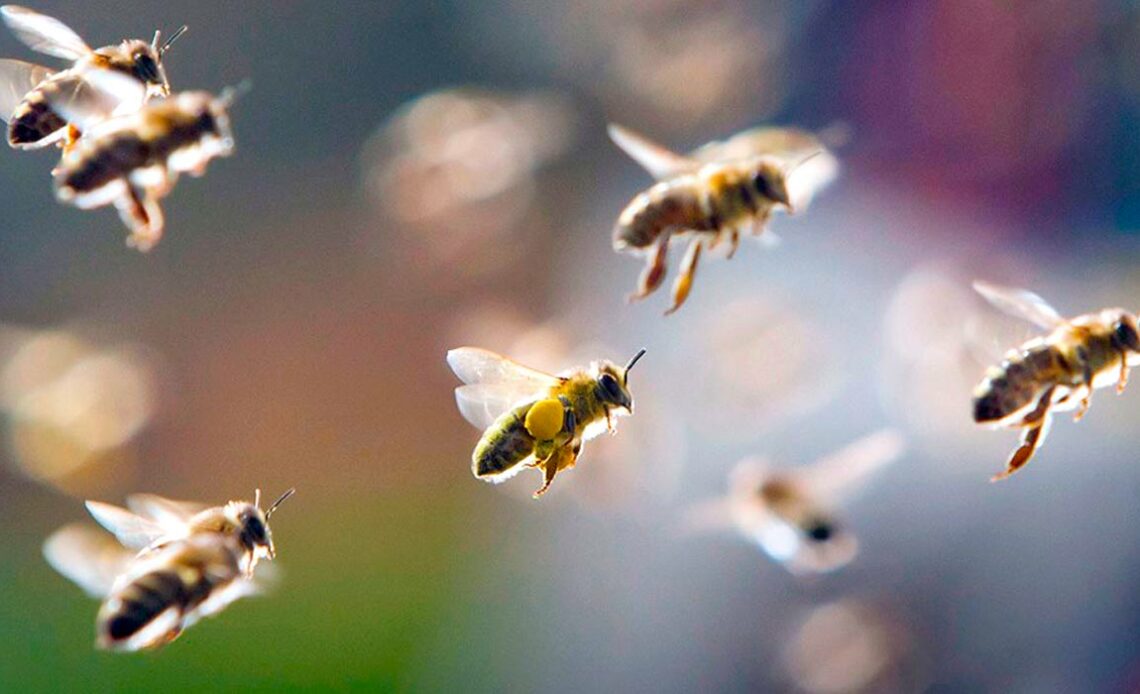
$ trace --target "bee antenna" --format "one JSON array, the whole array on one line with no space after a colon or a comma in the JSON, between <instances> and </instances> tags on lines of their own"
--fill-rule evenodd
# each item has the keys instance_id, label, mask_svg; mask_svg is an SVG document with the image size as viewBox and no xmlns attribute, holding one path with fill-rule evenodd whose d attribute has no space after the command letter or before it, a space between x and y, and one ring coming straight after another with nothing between
<instances>
[{"instance_id":1,"label":"bee antenna","mask_svg":"<svg viewBox=\"0 0 1140 694\"><path fill-rule=\"evenodd\" d=\"M637 363L646 352L646 348L642 348L640 351L635 354L627 364L624 370L624 375L623 380L627 382L628 380L628 373L631 368Z\"/></svg>"},{"instance_id":2,"label":"bee antenna","mask_svg":"<svg viewBox=\"0 0 1140 694\"><path fill-rule=\"evenodd\" d=\"M241 81L238 85L224 88L219 98L227 109L240 97L248 93L252 88L252 81L248 78Z\"/></svg>"},{"instance_id":3,"label":"bee antenna","mask_svg":"<svg viewBox=\"0 0 1140 694\"><path fill-rule=\"evenodd\" d=\"M260 488L255 488L255 495L254 506L260 508L260 500L261 492Z\"/></svg>"},{"instance_id":4,"label":"bee antenna","mask_svg":"<svg viewBox=\"0 0 1140 694\"><path fill-rule=\"evenodd\" d=\"M825 150L823 149L818 149L800 159L784 169L783 173L785 178L791 175L793 172L804 164L818 156L824 154Z\"/></svg>"},{"instance_id":5,"label":"bee antenna","mask_svg":"<svg viewBox=\"0 0 1140 694\"><path fill-rule=\"evenodd\" d=\"M296 493L296 488L291 488L285 492L276 500L274 502L265 513L266 520L268 520L275 510L287 499Z\"/></svg>"},{"instance_id":6,"label":"bee antenna","mask_svg":"<svg viewBox=\"0 0 1140 694\"><path fill-rule=\"evenodd\" d=\"M178 38L188 30L188 25L183 25L173 33L160 47L159 44L161 32L156 30L152 46L157 50L160 56L164 54Z\"/></svg>"}]
</instances>

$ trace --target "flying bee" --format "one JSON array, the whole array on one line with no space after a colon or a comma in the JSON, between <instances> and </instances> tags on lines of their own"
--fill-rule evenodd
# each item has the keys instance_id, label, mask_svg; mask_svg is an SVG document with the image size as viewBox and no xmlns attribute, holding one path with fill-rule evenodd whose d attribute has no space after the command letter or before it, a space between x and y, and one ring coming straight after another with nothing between
<instances>
[{"instance_id":1,"label":"flying bee","mask_svg":"<svg viewBox=\"0 0 1140 694\"><path fill-rule=\"evenodd\" d=\"M475 477L498 483L513 476L526 467L541 469L544 473L544 483L533 495L537 498L547 491L558 472L575 466L583 443L604 431L615 432L615 416L632 414L633 402L628 386L629 371L646 352L642 349L622 369L607 361L594 362L587 369L575 368L555 376L520 365L503 356L478 348L464 347L448 351L447 360L454 373L466 384L456 389L457 405L463 417L485 432L473 452L472 467Z\"/></svg>"},{"instance_id":2,"label":"flying bee","mask_svg":"<svg viewBox=\"0 0 1140 694\"><path fill-rule=\"evenodd\" d=\"M103 602L96 620L98 647L126 651L155 648L174 640L183 630L201 618L218 612L236 599L260 591L252 572L259 559L273 559L276 552L267 521L279 505L295 492L292 488L262 512L259 491L252 502L230 502L223 506L207 508L202 505L168 500L154 495L137 495L127 498L131 511L98 502L87 502L87 507L97 521L116 536L118 543L86 526L69 524L55 533L45 542L44 553L51 566Z\"/></svg>"},{"instance_id":3,"label":"flying bee","mask_svg":"<svg viewBox=\"0 0 1140 694\"><path fill-rule=\"evenodd\" d=\"M59 71L18 60L0 60L0 116L8 125L8 143L13 148L36 149L62 141L69 147L79 135L79 128L68 120L53 103L85 90L87 76L94 70L110 70L134 80L144 89L138 101L128 101L105 104L105 117L138 109L142 99L153 96L169 96L170 89L162 61L165 53L187 28L182 27L164 42L158 30L150 43L137 39L127 39L116 45L92 49L73 31L58 20L16 5L0 6L0 16L21 41L35 51L72 61L72 66Z\"/></svg>"},{"instance_id":4,"label":"flying bee","mask_svg":"<svg viewBox=\"0 0 1140 694\"><path fill-rule=\"evenodd\" d=\"M893 430L884 430L858 440L807 467L776 469L760 459L750 458L740 462L731 473L729 494L725 497L693 506L684 522L691 531L734 527L744 537L754 542L771 558L795 574L815 574L833 571L849 563L857 553L858 543L853 533L838 518L834 510L836 504L853 493L875 472L899 457L906 448L901 436Z\"/></svg>"},{"instance_id":5,"label":"flying bee","mask_svg":"<svg viewBox=\"0 0 1140 694\"><path fill-rule=\"evenodd\" d=\"M57 104L71 119L90 126L77 144L65 153L53 174L57 199L82 209L91 209L113 203L130 232L127 243L141 251L148 251L161 239L165 221L158 201L170 192L181 173L202 176L211 158L231 155L234 145L228 110L237 94L236 90L226 89L219 98L205 92L180 92L169 98L152 100L130 114L103 119L98 108L85 107L91 99L67 99ZM87 77L96 88L93 93L138 95L138 84L109 71L97 71Z\"/></svg>"},{"instance_id":6,"label":"flying bee","mask_svg":"<svg viewBox=\"0 0 1140 694\"><path fill-rule=\"evenodd\" d=\"M1054 412L1075 409L1074 420L1079 421L1089 409L1092 390L1115 384L1118 393L1124 392L1130 367L1140 363L1140 336L1135 315L1123 309L1111 308L1066 319L1039 296L1029 291L998 286L979 281L972 285L986 300L1005 313L1021 318L1050 331L1047 335L1031 339L1016 349L1009 351L1000 365L988 369L973 395L973 419L981 425L1022 429L1020 446L1011 455L1005 471L994 476L992 482L1011 476L1030 460L1045 438Z\"/></svg>"},{"instance_id":7,"label":"flying bee","mask_svg":"<svg viewBox=\"0 0 1140 694\"><path fill-rule=\"evenodd\" d=\"M648 261L631 300L643 299L658 288L666 275L668 248L673 237L691 237L681 264L681 273L672 288L672 304L665 314L676 312L689 295L702 250L727 241L729 259L735 254L742 232L774 240L772 232L764 233L772 213L779 208L791 213L798 207L806 206L814 192L834 178L839 165L820 140L804 132L791 129L759 129L742 133L724 142L708 144L688 155L680 155L620 126L610 124L609 135L618 146L656 178L659 182L634 198L622 212L613 231L613 249L645 255Z\"/></svg>"}]
</instances>

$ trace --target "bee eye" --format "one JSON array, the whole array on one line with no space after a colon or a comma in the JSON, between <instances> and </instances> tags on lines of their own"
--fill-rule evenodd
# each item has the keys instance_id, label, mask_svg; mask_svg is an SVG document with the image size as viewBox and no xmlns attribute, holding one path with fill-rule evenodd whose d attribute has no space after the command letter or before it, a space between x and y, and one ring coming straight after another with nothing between
<instances>
[{"instance_id":1,"label":"bee eye","mask_svg":"<svg viewBox=\"0 0 1140 694\"><path fill-rule=\"evenodd\" d=\"M134 73L142 80L149 83L156 83L160 81L157 63L150 55L143 53L139 53L134 58L135 66Z\"/></svg>"},{"instance_id":2,"label":"bee eye","mask_svg":"<svg viewBox=\"0 0 1140 694\"><path fill-rule=\"evenodd\" d=\"M1134 351L1140 351L1140 336L1134 328L1126 321L1121 320L1116 324L1114 336L1117 341L1123 346Z\"/></svg>"},{"instance_id":3,"label":"bee eye","mask_svg":"<svg viewBox=\"0 0 1140 694\"><path fill-rule=\"evenodd\" d=\"M761 172L754 175L752 183L756 191L762 196L770 200L778 200L778 194L773 187L771 181Z\"/></svg>"},{"instance_id":4,"label":"bee eye","mask_svg":"<svg viewBox=\"0 0 1140 694\"><path fill-rule=\"evenodd\" d=\"M611 401L616 403L620 403L622 399L622 395L621 388L617 380L610 373L605 373L599 378L599 382L607 398Z\"/></svg>"}]
</instances>

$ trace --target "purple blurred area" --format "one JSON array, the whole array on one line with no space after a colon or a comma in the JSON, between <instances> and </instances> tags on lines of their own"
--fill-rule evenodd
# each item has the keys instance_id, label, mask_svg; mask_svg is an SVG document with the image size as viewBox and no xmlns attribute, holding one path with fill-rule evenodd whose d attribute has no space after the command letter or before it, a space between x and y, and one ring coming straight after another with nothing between
<instances>
[{"instance_id":1,"label":"purple blurred area","mask_svg":"<svg viewBox=\"0 0 1140 694\"><path fill-rule=\"evenodd\" d=\"M1134 691L1140 684L1139 526L1134 526L1140 393L1099 391L1081 424L1060 416L1039 456L1013 479L991 486L1017 436L973 427L968 401L986 366L1033 332L993 312L969 288L975 277L1034 289L1068 316L1109 306L1140 307L1140 68L1140 10L1124 2L673 2L127 2L91 5L44 1L34 9L59 17L94 45L190 25L165 60L173 88L218 90L249 78L253 89L233 107L236 155L212 162L204 178L184 178L166 201L167 237L146 256L126 248L113 210L78 211L55 203L49 179L54 153L0 152L0 411L0 637L0 684L30 692L105 686L127 690L280 689L631 691ZM136 490L218 503L295 486L299 492L273 519L282 581L270 597L241 603L197 626L156 657L112 657L90 650L95 605L44 564L39 544L55 527L84 518L82 498L115 502ZM666 291L629 305L640 262L611 251L610 231L623 206L652 180L605 138L606 122L622 123L682 152L764 123L847 130L839 178L800 215L775 217L776 248L746 240L735 259L706 258L685 308L665 319ZM469 457L479 435L456 412L445 350L465 344L487 347L549 372L649 349L630 379L638 407L535 503L536 472L494 488L471 477ZM734 532L687 533L681 520L696 503L725 494L736 461L762 455L778 466L804 465L887 425L906 436L909 451L836 510L859 539L860 553L842 572L794 577ZM0 56L40 60L2 29Z\"/></svg>"}]
</instances>

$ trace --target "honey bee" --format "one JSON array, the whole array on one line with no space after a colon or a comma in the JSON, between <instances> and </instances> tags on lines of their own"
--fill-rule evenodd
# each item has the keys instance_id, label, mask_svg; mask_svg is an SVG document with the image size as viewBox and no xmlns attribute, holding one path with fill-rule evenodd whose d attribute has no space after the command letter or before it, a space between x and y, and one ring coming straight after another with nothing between
<instances>
[{"instance_id":1,"label":"honey bee","mask_svg":"<svg viewBox=\"0 0 1140 694\"><path fill-rule=\"evenodd\" d=\"M760 459L750 458L740 462L730 474L730 489L727 497L694 506L685 520L690 530L735 527L742 536L754 542L771 558L795 574L814 574L834 571L849 563L857 553L858 543L854 535L836 515L833 505L851 494L876 471L898 458L906 448L901 436L893 430L884 430L858 440L807 467L776 470Z\"/></svg>"},{"instance_id":2,"label":"honey bee","mask_svg":"<svg viewBox=\"0 0 1140 694\"><path fill-rule=\"evenodd\" d=\"M631 301L645 298L659 287L666 274L668 248L673 237L691 237L681 265L681 273L672 288L672 304L665 314L674 313L688 298L703 247L713 248L727 240L729 259L735 254L742 232L774 240L772 232L765 233L768 220L777 208L792 213L797 206L804 207L814 192L834 177L838 163L819 140L800 130L763 128L742 133L725 142L711 143L686 156L671 151L623 127L610 124L609 136L620 148L658 179L658 183L634 198L620 215L613 233L613 249L645 255L648 262L639 279L638 291L629 297ZM799 173L793 185L792 174ZM811 167L802 167L818 159Z\"/></svg>"},{"instance_id":3,"label":"honey bee","mask_svg":"<svg viewBox=\"0 0 1140 694\"><path fill-rule=\"evenodd\" d=\"M454 373L466 384L456 389L456 400L462 417L485 432L473 452L472 467L475 477L498 484L528 467L544 470L544 483L533 495L537 498L547 491L558 472L575 466L583 443L604 431L615 432L615 416L632 414L633 402L628 386L629 371L646 352L641 349L622 369L607 361L593 362L588 369L576 368L554 376L520 365L503 356L478 348L464 347L448 351L447 360Z\"/></svg>"},{"instance_id":4,"label":"honey bee","mask_svg":"<svg viewBox=\"0 0 1140 694\"><path fill-rule=\"evenodd\" d=\"M252 571L260 559L274 559L275 551L268 520L281 503L295 492L291 488L263 512L260 507L260 489L252 503L239 501L216 507L174 501L153 495L137 495L127 498L129 510L90 500L86 506L96 520L115 535L118 543L84 525L70 525L60 529L45 542L44 555L53 567L103 603L96 618L98 648L126 651L157 648L168 643L199 619L216 613L238 598L259 592Z\"/></svg>"},{"instance_id":5,"label":"honey bee","mask_svg":"<svg viewBox=\"0 0 1140 694\"><path fill-rule=\"evenodd\" d=\"M1021 442L1008 461L1006 470L994 476L991 481L1007 478L1026 464L1044 441L1054 412L1075 409L1074 421L1079 421L1089 409L1093 389L1116 384L1118 394L1126 387L1130 367L1140 363L1140 336L1135 315L1121 308L1110 308L1065 320L1041 297L1029 291L998 286L979 281L972 285L986 300L1005 313L1021 318L1050 331L1047 335L1034 338L1007 353L1001 365L989 368L973 395L973 417L976 423L990 426L1022 429Z\"/></svg>"},{"instance_id":6,"label":"honey bee","mask_svg":"<svg viewBox=\"0 0 1140 694\"><path fill-rule=\"evenodd\" d=\"M76 145L66 152L53 173L57 200L83 209L91 209L113 203L130 232L127 244L145 253L161 239L165 222L158 200L170 193L181 172L201 177L211 159L231 155L234 145L228 110L238 92L227 88L218 98L206 92L181 92L171 97L150 101L132 113L104 119L97 109L85 108L86 100L68 99L57 105L70 119L90 126ZM138 83L108 71L95 71L87 77L97 92L140 96Z\"/></svg>"},{"instance_id":7,"label":"honey bee","mask_svg":"<svg viewBox=\"0 0 1140 694\"><path fill-rule=\"evenodd\" d=\"M167 50L187 30L184 25L164 42L158 30L150 43L138 39L124 40L119 44L92 49L73 31L58 20L17 5L0 6L0 16L22 42L35 51L72 61L72 66L58 71L18 60L0 60L0 116L8 125L8 142L12 148L35 149L63 141L67 147L79 136L79 128L65 117L53 103L71 97L86 88L86 79L92 70L110 70L136 81L144 90L139 101L102 103L104 117L137 109L142 99L152 96L168 96L170 91L162 60Z\"/></svg>"}]
</instances>

